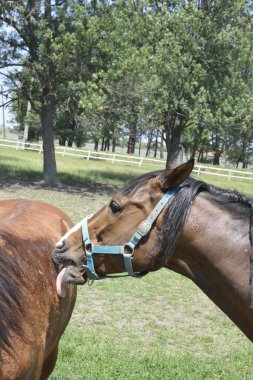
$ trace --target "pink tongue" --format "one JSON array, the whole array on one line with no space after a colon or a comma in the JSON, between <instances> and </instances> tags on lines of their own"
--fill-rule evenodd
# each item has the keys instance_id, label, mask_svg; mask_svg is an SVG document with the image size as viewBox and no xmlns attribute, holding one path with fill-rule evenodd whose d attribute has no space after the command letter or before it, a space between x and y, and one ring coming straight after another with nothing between
<instances>
[{"instance_id":1,"label":"pink tongue","mask_svg":"<svg viewBox=\"0 0 253 380\"><path fill-rule=\"evenodd\" d=\"M58 275L56 281L56 285L57 293L59 297L63 298L65 297L67 292L66 285L62 283L62 279L65 273L66 269L67 268L63 268Z\"/></svg>"}]
</instances>

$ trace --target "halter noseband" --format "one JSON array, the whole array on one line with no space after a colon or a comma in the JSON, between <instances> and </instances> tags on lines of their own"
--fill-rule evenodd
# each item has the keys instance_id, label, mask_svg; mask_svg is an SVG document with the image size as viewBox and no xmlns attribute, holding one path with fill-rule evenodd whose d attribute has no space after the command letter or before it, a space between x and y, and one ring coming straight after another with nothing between
<instances>
[{"instance_id":1,"label":"halter noseband","mask_svg":"<svg viewBox=\"0 0 253 380\"><path fill-rule=\"evenodd\" d=\"M98 275L95 270L93 258L93 254L103 255L107 254L114 255L122 255L124 260L125 267L127 274L122 276L142 277L148 273L148 271L144 271L139 273L134 273L132 265L132 261L134 254L135 248L142 238L148 234L151 229L154 222L158 217L171 198L183 187L179 185L179 186L167 191L149 215L145 220L141 222L136 231L128 242L124 245L116 246L112 246L94 245L90 240L88 229L88 221L92 216L88 216L83 219L82 226L82 230L83 242L85 247L86 253L86 263L84 267L88 277L91 280L98 280L106 278L106 277L111 278L116 276ZM116 277L122 277L120 274Z\"/></svg>"}]
</instances>

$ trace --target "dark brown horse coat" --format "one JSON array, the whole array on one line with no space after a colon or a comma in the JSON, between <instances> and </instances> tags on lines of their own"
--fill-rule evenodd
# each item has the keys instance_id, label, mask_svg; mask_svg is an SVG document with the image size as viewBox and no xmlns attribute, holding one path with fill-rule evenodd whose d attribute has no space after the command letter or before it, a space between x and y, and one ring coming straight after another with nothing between
<instances>
[{"instance_id":1,"label":"dark brown horse coat","mask_svg":"<svg viewBox=\"0 0 253 380\"><path fill-rule=\"evenodd\" d=\"M143 237L135 248L132 263L134 272L151 271L157 270L163 267L171 269L191 279L219 306L244 333L253 342L253 199L232 191L220 189L189 177L193 167L193 160L183 164L164 171L148 173L139 177L126 185L124 189L113 196L109 204L103 207L89 219L88 228L91 242L96 245L109 246L121 246L127 243L141 224L155 208L165 192L181 184L181 190L176 192L167 206L155 221L147 235ZM82 232L82 225L78 224L64 236L60 240L56 245L54 252L54 261L63 263L75 262L81 273L82 263L86 262ZM94 266L98 275L125 272L125 267L122 255L94 255ZM71 281L70 268L65 268L66 274L62 282Z\"/></svg>"},{"instance_id":2,"label":"dark brown horse coat","mask_svg":"<svg viewBox=\"0 0 253 380\"><path fill-rule=\"evenodd\" d=\"M0 202L0 379L7 380L28 380L47 379L55 366L59 340L71 316L76 297L76 287L72 285L68 286L66 296L63 300L57 296L55 283L56 277L56 270L51 259L51 252L55 243L73 224L66 214L55 207L42 202L23 200L6 200Z\"/></svg>"}]
</instances>

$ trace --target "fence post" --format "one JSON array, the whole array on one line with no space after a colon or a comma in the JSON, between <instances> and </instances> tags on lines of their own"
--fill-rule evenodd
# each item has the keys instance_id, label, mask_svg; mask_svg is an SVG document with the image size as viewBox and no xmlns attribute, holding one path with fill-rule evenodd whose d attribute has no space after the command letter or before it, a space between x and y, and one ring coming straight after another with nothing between
<instances>
[{"instance_id":1,"label":"fence post","mask_svg":"<svg viewBox=\"0 0 253 380\"><path fill-rule=\"evenodd\" d=\"M16 152L19 148L19 141L17 141L16 150Z\"/></svg>"},{"instance_id":2,"label":"fence post","mask_svg":"<svg viewBox=\"0 0 253 380\"><path fill-rule=\"evenodd\" d=\"M89 160L91 151L89 150L87 158L87 160Z\"/></svg>"},{"instance_id":3,"label":"fence post","mask_svg":"<svg viewBox=\"0 0 253 380\"><path fill-rule=\"evenodd\" d=\"M200 164L198 170L197 175L199 175L200 174L201 166Z\"/></svg>"},{"instance_id":4,"label":"fence post","mask_svg":"<svg viewBox=\"0 0 253 380\"><path fill-rule=\"evenodd\" d=\"M139 163L139 168L141 166L143 161L143 157L141 157Z\"/></svg>"},{"instance_id":5,"label":"fence post","mask_svg":"<svg viewBox=\"0 0 253 380\"><path fill-rule=\"evenodd\" d=\"M65 155L66 148L64 146L63 153L63 158Z\"/></svg>"},{"instance_id":6,"label":"fence post","mask_svg":"<svg viewBox=\"0 0 253 380\"><path fill-rule=\"evenodd\" d=\"M39 154L41 154L43 150L43 143L40 144Z\"/></svg>"},{"instance_id":7,"label":"fence post","mask_svg":"<svg viewBox=\"0 0 253 380\"><path fill-rule=\"evenodd\" d=\"M116 158L114 153L112 160L112 164L113 163L115 162L115 158Z\"/></svg>"},{"instance_id":8,"label":"fence post","mask_svg":"<svg viewBox=\"0 0 253 380\"><path fill-rule=\"evenodd\" d=\"M231 180L231 173L232 175L231 171L230 169L228 177L229 181Z\"/></svg>"}]
</instances>

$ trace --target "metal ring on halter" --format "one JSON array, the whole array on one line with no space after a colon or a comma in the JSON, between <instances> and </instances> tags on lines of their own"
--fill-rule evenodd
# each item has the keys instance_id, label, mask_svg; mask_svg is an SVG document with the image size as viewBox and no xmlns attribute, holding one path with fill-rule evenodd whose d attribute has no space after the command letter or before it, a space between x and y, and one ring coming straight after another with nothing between
<instances>
[{"instance_id":1,"label":"metal ring on halter","mask_svg":"<svg viewBox=\"0 0 253 380\"><path fill-rule=\"evenodd\" d=\"M134 254L135 246L132 246L134 245L130 243L132 242L130 242L126 243L123 247L124 247L124 253L127 254L131 255L132 257Z\"/></svg>"}]
</instances>

